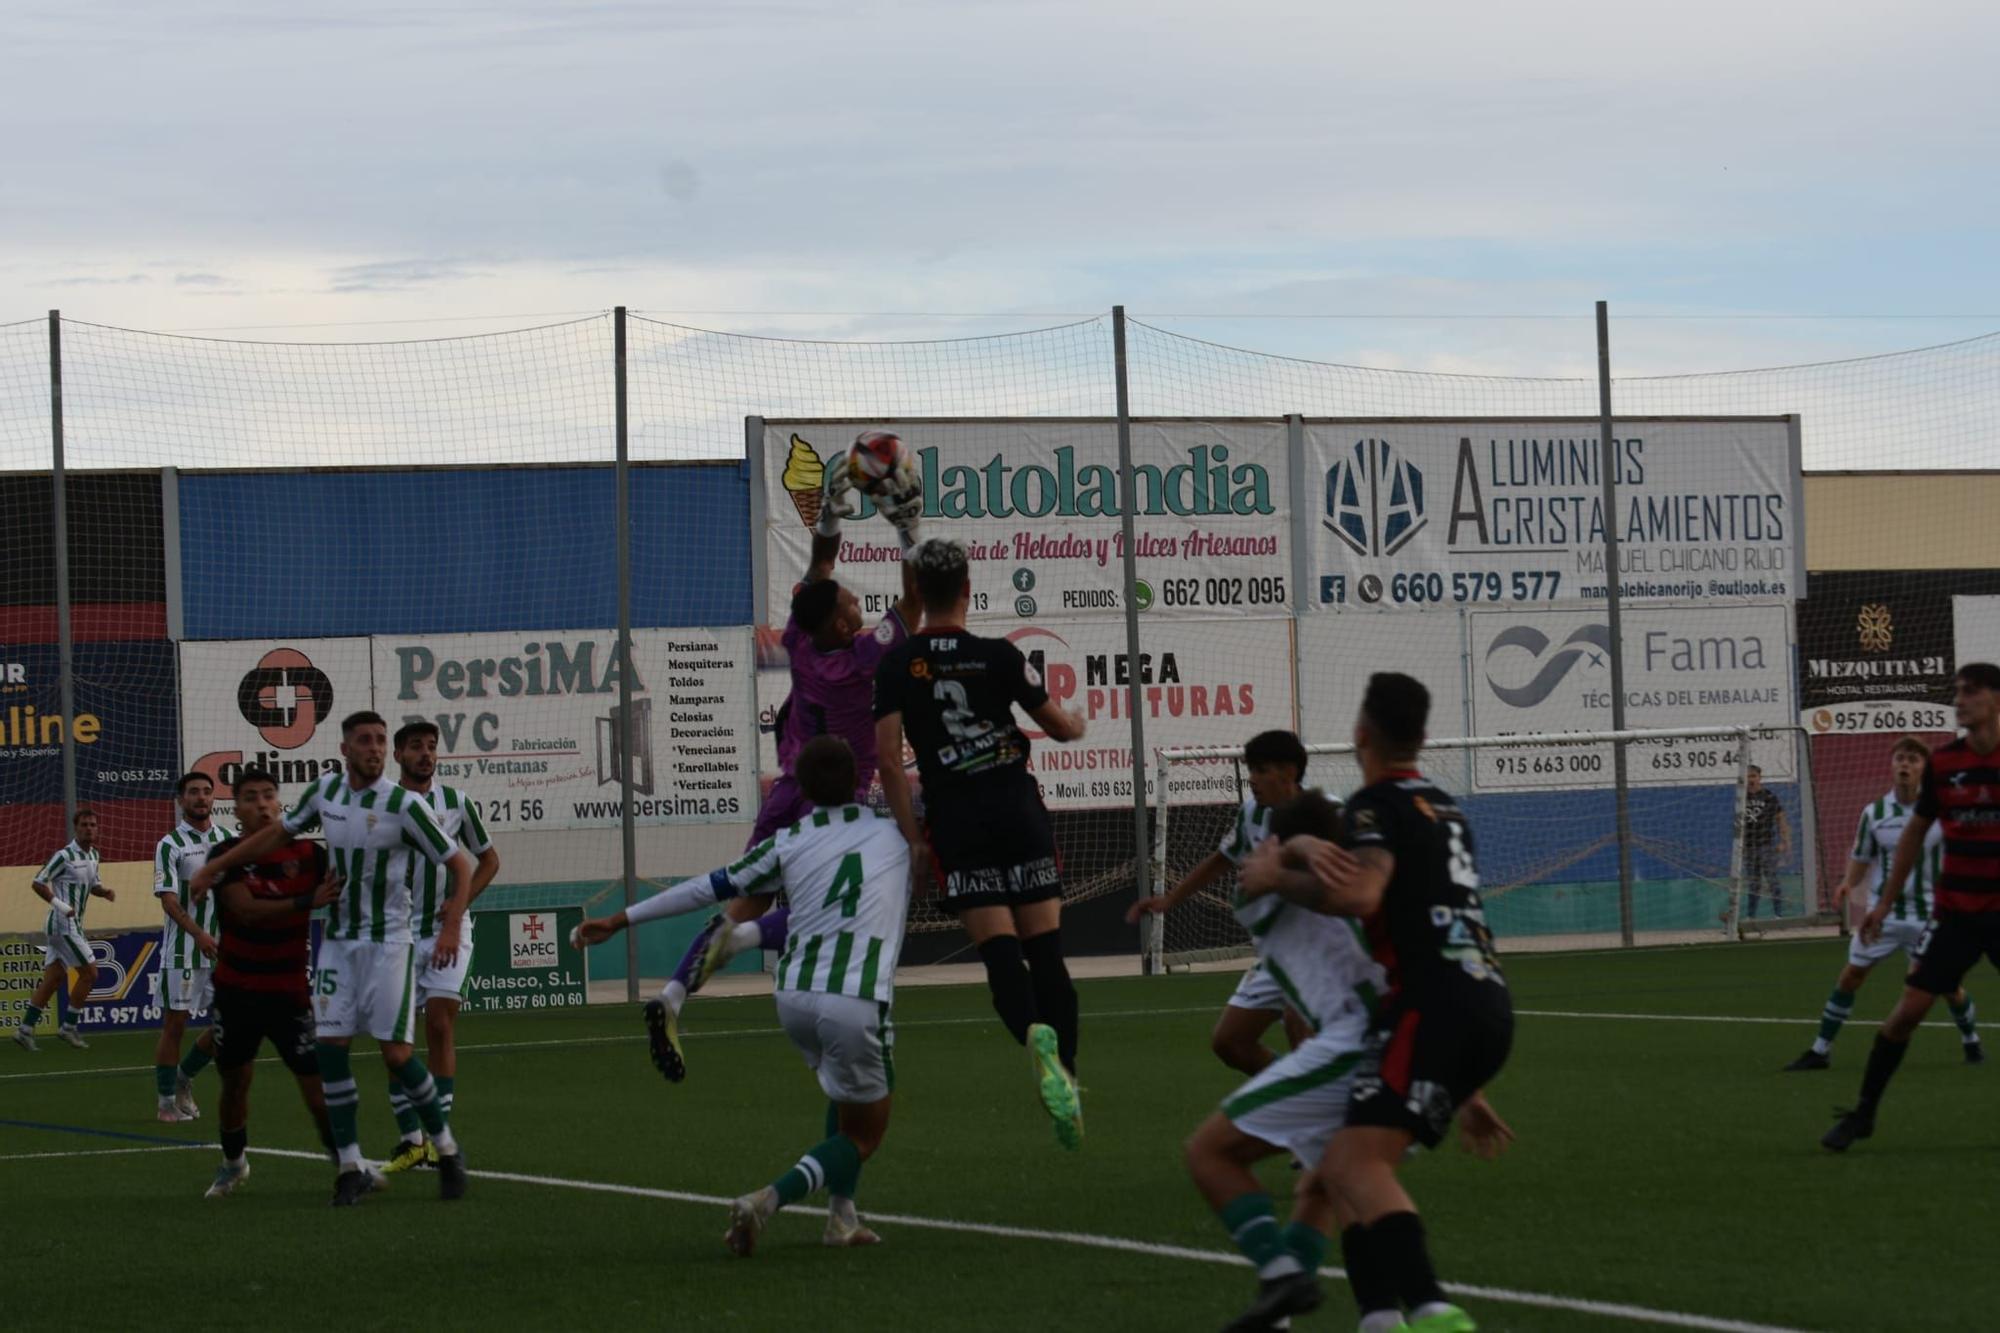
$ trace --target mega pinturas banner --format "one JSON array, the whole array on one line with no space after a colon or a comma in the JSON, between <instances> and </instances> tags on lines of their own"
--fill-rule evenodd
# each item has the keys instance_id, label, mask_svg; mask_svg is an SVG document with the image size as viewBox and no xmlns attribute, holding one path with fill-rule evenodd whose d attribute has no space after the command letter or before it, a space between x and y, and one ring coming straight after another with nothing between
<instances>
[{"instance_id":1,"label":"mega pinturas banner","mask_svg":"<svg viewBox=\"0 0 2000 1333\"><path fill-rule=\"evenodd\" d=\"M300 784L341 769L339 718L369 707L383 715L392 732L409 721L428 721L440 728L438 778L474 796L492 830L617 826L621 819L621 680L630 683L634 817L639 823L728 822L749 818L756 801L756 733L751 630L736 628L636 631L629 663L617 652L615 632L594 630L279 641L227 641L183 644L183 750L189 766L216 776L223 799L246 764L270 768L288 799Z\"/></svg>"},{"instance_id":2,"label":"mega pinturas banner","mask_svg":"<svg viewBox=\"0 0 2000 1333\"><path fill-rule=\"evenodd\" d=\"M1305 606L1323 609L1602 601L1607 593L1604 540L1609 526L1620 544L1621 594L1627 600L1793 601L1805 595L1798 420L1792 418L1620 419L1614 423L1615 513L1605 511L1603 449L1595 420L1351 420L1306 422L1306 492L1295 501L1314 513Z\"/></svg>"},{"instance_id":3,"label":"mega pinturas banner","mask_svg":"<svg viewBox=\"0 0 2000 1333\"><path fill-rule=\"evenodd\" d=\"M974 624L1037 622L1106 616L1125 609L1124 548L1116 423L1110 420L1043 419L955 421L813 420L753 420L753 465L761 468L766 618L779 625L808 560L826 467L837 465L859 432L882 429L898 432L920 461L925 497L924 533L960 539L972 560ZM1291 544L1284 421L1133 422L1131 430L1137 602L1155 617L1261 616L1284 613L1291 604ZM886 610L900 586L900 545L894 529L860 496L861 513L843 526L840 574L859 594L870 618Z\"/></svg>"}]
</instances>

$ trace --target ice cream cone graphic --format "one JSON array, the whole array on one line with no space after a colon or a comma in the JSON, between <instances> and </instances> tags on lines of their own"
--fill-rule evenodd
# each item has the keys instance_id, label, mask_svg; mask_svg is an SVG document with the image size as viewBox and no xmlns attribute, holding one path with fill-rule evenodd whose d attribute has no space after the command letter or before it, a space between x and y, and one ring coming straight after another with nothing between
<instances>
[{"instance_id":1,"label":"ice cream cone graphic","mask_svg":"<svg viewBox=\"0 0 2000 1333\"><path fill-rule=\"evenodd\" d=\"M824 464L810 444L797 434L792 434L787 462L781 476L781 483L790 495L805 527L815 527L823 505Z\"/></svg>"}]
</instances>

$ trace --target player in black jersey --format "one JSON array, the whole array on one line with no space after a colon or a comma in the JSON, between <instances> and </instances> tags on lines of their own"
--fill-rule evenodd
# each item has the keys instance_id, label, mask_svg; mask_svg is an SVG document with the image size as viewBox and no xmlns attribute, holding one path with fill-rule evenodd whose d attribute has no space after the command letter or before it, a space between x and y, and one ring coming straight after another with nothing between
<instances>
[{"instance_id":1,"label":"player in black jersey","mask_svg":"<svg viewBox=\"0 0 2000 1333\"><path fill-rule=\"evenodd\" d=\"M217 1068L223 1085L219 1119L224 1159L205 1197L227 1197L247 1178L249 1092L258 1049L267 1038L293 1075L329 1153L334 1147L314 1044L315 1026L309 990L310 922L315 911L337 900L340 888L322 844L299 839L260 858L256 864L227 871L214 886L223 932L216 966L214 1022ZM274 822L282 811L275 778L265 769L244 767L234 784L237 815L245 838ZM219 854L239 840L233 837L216 846Z\"/></svg>"},{"instance_id":2,"label":"player in black jersey","mask_svg":"<svg viewBox=\"0 0 2000 1333\"><path fill-rule=\"evenodd\" d=\"M1411 1145L1438 1146L1456 1116L1466 1145L1485 1157L1498 1153L1513 1136L1480 1092L1506 1061L1513 1033L1513 1009L1483 912L1471 830L1454 800L1416 770L1429 710L1429 692L1410 676L1379 672L1370 679L1353 735L1365 784L1349 798L1346 848L1316 839L1291 839L1284 854L1304 868L1286 873L1277 891L1309 907L1355 916L1363 922L1372 953L1386 971L1388 987L1376 1032L1358 1068L1344 1127L1334 1135L1318 1170L1355 1220L1341 1235L1344 1255L1366 1333L1392 1328L1458 1333L1476 1327L1467 1313L1446 1301L1431 1265L1420 1220L1396 1173Z\"/></svg>"},{"instance_id":3,"label":"player in black jersey","mask_svg":"<svg viewBox=\"0 0 2000 1333\"><path fill-rule=\"evenodd\" d=\"M910 553L926 624L882 661L875 678L874 711L884 793L910 848L917 874L933 854L949 908L958 915L984 962L995 1008L1008 1030L1033 1053L1040 1097L1065 1147L1079 1146L1083 1121L1076 1093L1077 1001L1060 944L1061 883L1058 856L1047 811L1028 765L1029 742L1013 718L1018 704L1052 740L1068 743L1084 735L1084 719L1052 701L1038 674L1010 640L973 635L963 626L971 595L966 551L957 542L933 538ZM924 826L919 826L900 756L906 736L916 756L925 802Z\"/></svg>"}]
</instances>

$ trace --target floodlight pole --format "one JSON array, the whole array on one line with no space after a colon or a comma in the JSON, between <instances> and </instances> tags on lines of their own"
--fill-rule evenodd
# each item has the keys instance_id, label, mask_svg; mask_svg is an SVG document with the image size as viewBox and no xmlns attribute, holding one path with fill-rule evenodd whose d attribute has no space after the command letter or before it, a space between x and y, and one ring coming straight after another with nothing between
<instances>
[{"instance_id":1,"label":"floodlight pole","mask_svg":"<svg viewBox=\"0 0 2000 1333\"><path fill-rule=\"evenodd\" d=\"M52 506L60 703L62 729L61 762L65 834L73 832L77 801L75 734L76 709L71 581L67 524L66 477L61 348L61 319L59 310L48 311L48 334L51 404Z\"/></svg>"},{"instance_id":2,"label":"floodlight pole","mask_svg":"<svg viewBox=\"0 0 2000 1333\"><path fill-rule=\"evenodd\" d=\"M1151 766L1145 744L1141 671L1141 643L1137 589L1135 519L1136 498L1132 450L1125 308L1121 304L1113 307L1113 327L1121 533L1128 681L1128 708L1132 754L1130 767L1133 792L1133 867L1135 899L1143 899L1151 892L1150 840L1148 836L1146 782ZM1142 917L1142 972L1151 973L1157 948L1148 947L1161 927L1158 914Z\"/></svg>"},{"instance_id":3,"label":"floodlight pole","mask_svg":"<svg viewBox=\"0 0 2000 1333\"><path fill-rule=\"evenodd\" d=\"M1604 515L1603 522L1612 706L1611 730L1622 733L1626 728L1626 699L1624 675L1619 553L1617 492L1618 460L1613 428L1607 301L1596 302L1601 461ZM1621 945L1629 948L1634 942L1632 852L1626 743L1618 742L1613 745Z\"/></svg>"},{"instance_id":4,"label":"floodlight pole","mask_svg":"<svg viewBox=\"0 0 2000 1333\"><path fill-rule=\"evenodd\" d=\"M617 568L617 650L619 658L619 721L616 729L621 813L622 884L624 905L629 908L637 901L635 803L633 782L634 732L632 685L633 665L629 481L627 350L626 307L620 306L614 309L615 479L615 557ZM637 1002L640 996L638 931L626 931L627 1002Z\"/></svg>"}]
</instances>

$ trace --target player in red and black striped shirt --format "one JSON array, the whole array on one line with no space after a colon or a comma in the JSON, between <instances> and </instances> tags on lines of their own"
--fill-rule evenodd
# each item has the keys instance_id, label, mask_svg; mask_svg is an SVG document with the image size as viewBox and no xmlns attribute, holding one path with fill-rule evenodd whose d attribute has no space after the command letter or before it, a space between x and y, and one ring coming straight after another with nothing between
<instances>
[{"instance_id":1,"label":"player in red and black striped shirt","mask_svg":"<svg viewBox=\"0 0 2000 1333\"><path fill-rule=\"evenodd\" d=\"M219 1121L225 1159L207 1193L209 1197L227 1196L249 1173L246 1157L248 1098L256 1054L267 1036L294 1077L330 1151L332 1140L315 1048L316 1031L309 986L310 925L314 911L337 900L341 881L331 873L324 845L298 838L259 859L254 865L231 871L214 887L225 935L215 967L216 1063L223 1087ZM266 770L245 767L233 787L243 838L254 834L280 817L277 782Z\"/></svg>"},{"instance_id":2,"label":"player in red and black striped shirt","mask_svg":"<svg viewBox=\"0 0 2000 1333\"><path fill-rule=\"evenodd\" d=\"M1873 1133L1878 1105L1906 1051L1910 1039L1938 996L1956 993L1966 972L1984 955L2000 968L2000 665L1967 662L1955 674L1955 704L1961 737L1931 751L1916 804L1901 834L1879 901L1860 926L1863 943L1872 943L1881 933L1883 921L1920 857L1931 825L1943 825L1943 863L1933 901L1933 917L1917 946L1903 996L1878 1033L1865 1072L1858 1105L1822 1136L1822 1146L1839 1152Z\"/></svg>"}]
</instances>

